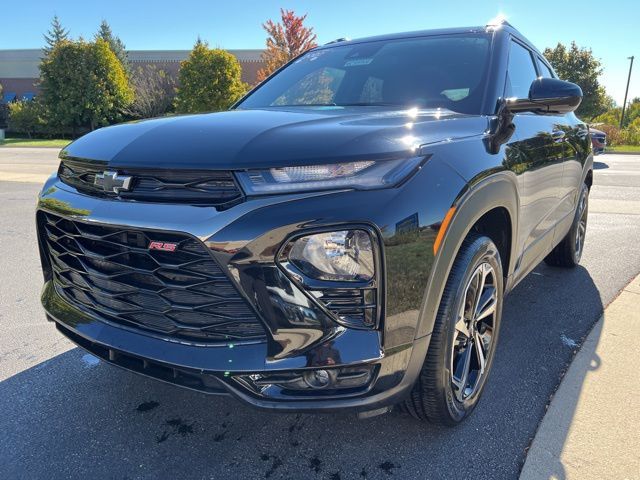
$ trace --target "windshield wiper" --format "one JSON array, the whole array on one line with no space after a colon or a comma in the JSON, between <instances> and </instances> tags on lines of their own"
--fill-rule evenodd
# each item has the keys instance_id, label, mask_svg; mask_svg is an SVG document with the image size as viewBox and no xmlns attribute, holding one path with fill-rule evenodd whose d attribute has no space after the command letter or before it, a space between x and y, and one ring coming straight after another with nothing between
<instances>
[{"instance_id":1,"label":"windshield wiper","mask_svg":"<svg viewBox=\"0 0 640 480\"><path fill-rule=\"evenodd\" d=\"M339 106L335 103L309 103L305 104L287 104L269 105L269 107L305 107L326 106Z\"/></svg>"},{"instance_id":2,"label":"windshield wiper","mask_svg":"<svg viewBox=\"0 0 640 480\"><path fill-rule=\"evenodd\" d=\"M391 106L400 107L405 106L398 103L382 102L360 102L338 103L328 102L326 103L317 103L295 104L269 105L272 107L306 107L329 106L347 107L354 106Z\"/></svg>"},{"instance_id":3,"label":"windshield wiper","mask_svg":"<svg viewBox=\"0 0 640 480\"><path fill-rule=\"evenodd\" d=\"M353 102L351 103L340 103L336 105L338 106L403 106L402 104L387 102Z\"/></svg>"}]
</instances>

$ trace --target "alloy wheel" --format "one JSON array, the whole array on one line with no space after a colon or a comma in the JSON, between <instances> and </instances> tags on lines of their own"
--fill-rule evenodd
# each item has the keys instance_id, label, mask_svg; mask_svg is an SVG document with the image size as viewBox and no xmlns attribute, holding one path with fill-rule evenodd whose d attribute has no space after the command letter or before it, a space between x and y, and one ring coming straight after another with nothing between
<instances>
[{"instance_id":1,"label":"alloy wheel","mask_svg":"<svg viewBox=\"0 0 640 480\"><path fill-rule=\"evenodd\" d=\"M454 393L458 401L463 402L472 397L478 390L487 368L487 363L493 346L494 328L494 321L498 298L495 269L487 262L483 262L474 271L465 289L463 300L458 313L455 326L451 362L451 381Z\"/></svg>"}]
</instances>

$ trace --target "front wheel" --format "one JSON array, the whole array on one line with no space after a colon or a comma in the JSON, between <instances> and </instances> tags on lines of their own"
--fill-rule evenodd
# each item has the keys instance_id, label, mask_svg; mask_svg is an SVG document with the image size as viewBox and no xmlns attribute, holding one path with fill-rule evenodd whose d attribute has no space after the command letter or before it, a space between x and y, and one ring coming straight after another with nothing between
<instances>
[{"instance_id":1,"label":"front wheel","mask_svg":"<svg viewBox=\"0 0 640 480\"><path fill-rule=\"evenodd\" d=\"M433 331L427 355L422 370L409 398L405 402L405 407L414 417L440 424L454 425L466 418L477 405L493 362L500 324L503 298L503 271L499 253L494 243L486 236L470 234L463 243L457 255L445 287Z\"/></svg>"}]
</instances>

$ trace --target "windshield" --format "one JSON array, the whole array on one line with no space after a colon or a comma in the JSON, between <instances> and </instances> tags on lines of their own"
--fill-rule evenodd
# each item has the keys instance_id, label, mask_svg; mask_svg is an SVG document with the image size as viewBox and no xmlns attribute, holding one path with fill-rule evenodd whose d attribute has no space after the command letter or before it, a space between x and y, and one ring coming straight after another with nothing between
<instances>
[{"instance_id":1,"label":"windshield","mask_svg":"<svg viewBox=\"0 0 640 480\"><path fill-rule=\"evenodd\" d=\"M490 36L483 34L458 34L347 44L309 51L262 85L236 108L243 109L279 107L314 106L376 106L381 105L432 108L444 108L461 113L480 114L488 64Z\"/></svg>"}]
</instances>

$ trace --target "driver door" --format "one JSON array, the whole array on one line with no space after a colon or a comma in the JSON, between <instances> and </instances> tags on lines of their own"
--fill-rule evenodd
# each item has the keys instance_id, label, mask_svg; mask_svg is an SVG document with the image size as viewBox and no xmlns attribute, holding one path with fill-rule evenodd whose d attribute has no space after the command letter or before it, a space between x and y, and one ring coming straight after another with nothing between
<instances>
[{"instance_id":1,"label":"driver door","mask_svg":"<svg viewBox=\"0 0 640 480\"><path fill-rule=\"evenodd\" d=\"M515 131L510 147L517 151L520 187L520 215L518 224L520 252L523 252L519 264L519 270L527 271L540 261L553 247L553 229L562 216L560 207L561 200L563 173L565 131L561 127L555 117L533 113L519 113L514 116ZM507 78L505 92L506 97L528 98L530 85L539 76L534 55L526 46L512 39L510 47Z\"/></svg>"}]
</instances>

